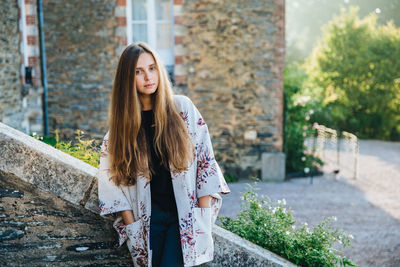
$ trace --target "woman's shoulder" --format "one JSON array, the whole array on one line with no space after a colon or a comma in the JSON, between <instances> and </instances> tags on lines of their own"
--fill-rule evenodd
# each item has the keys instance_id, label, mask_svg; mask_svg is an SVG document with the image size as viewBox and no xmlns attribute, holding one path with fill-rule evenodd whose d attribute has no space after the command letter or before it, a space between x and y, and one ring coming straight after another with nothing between
<instances>
[{"instance_id":1,"label":"woman's shoulder","mask_svg":"<svg viewBox=\"0 0 400 267\"><path fill-rule=\"evenodd\" d=\"M173 99L175 104L180 111L187 111L192 109L194 105L190 98L184 95L173 95Z\"/></svg>"},{"instance_id":2,"label":"woman's shoulder","mask_svg":"<svg viewBox=\"0 0 400 267\"><path fill-rule=\"evenodd\" d=\"M191 106L192 102L189 97L188 97L184 95L173 95L173 99L175 103L182 105L186 105L190 104Z\"/></svg>"}]
</instances>

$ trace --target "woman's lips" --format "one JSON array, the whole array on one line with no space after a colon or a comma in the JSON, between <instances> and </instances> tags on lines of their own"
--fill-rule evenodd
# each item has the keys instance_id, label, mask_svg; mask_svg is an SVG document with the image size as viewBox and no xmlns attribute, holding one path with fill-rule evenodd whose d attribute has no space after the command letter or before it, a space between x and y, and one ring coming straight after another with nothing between
<instances>
[{"instance_id":1,"label":"woman's lips","mask_svg":"<svg viewBox=\"0 0 400 267\"><path fill-rule=\"evenodd\" d=\"M154 83L146 85L143 87L149 88L154 86Z\"/></svg>"}]
</instances>

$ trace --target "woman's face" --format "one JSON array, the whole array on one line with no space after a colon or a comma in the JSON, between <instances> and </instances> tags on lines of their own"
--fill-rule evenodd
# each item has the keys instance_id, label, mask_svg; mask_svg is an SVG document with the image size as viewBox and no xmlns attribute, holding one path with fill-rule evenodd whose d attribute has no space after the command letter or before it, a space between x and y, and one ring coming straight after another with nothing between
<instances>
[{"instance_id":1,"label":"woman's face","mask_svg":"<svg viewBox=\"0 0 400 267\"><path fill-rule=\"evenodd\" d=\"M159 84L159 76L157 68L155 61L153 57L150 53L145 52L139 56L136 68L136 88L138 93L145 95L150 95L154 93L157 89Z\"/></svg>"}]
</instances>

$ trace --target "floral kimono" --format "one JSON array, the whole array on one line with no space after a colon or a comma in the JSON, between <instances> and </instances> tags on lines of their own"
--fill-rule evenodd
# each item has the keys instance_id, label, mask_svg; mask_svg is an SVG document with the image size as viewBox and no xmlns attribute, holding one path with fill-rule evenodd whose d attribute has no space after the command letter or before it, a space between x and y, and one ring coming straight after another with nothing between
<instances>
[{"instance_id":1,"label":"floral kimono","mask_svg":"<svg viewBox=\"0 0 400 267\"><path fill-rule=\"evenodd\" d=\"M174 102L182 118L185 122L187 129L195 147L195 159L188 169L178 173L171 171L173 189L177 207L182 250L184 266L194 266L213 260L214 247L212 237L212 228L222 203L222 199L219 193L225 194L230 192L219 166L215 159L207 125L198 110L187 96L173 95ZM150 182L139 172L136 185L130 186L122 186L118 187L110 180L109 161L107 149L108 141L108 132L104 138L101 150L100 166L97 174L100 215L105 216L113 215L115 219L113 226L119 234L119 247L126 241L135 266L151 266L151 259L152 251L149 246L150 234L151 201ZM125 225L119 212L124 210L132 210L135 220L132 224ZM199 208L198 203L198 198L211 194L211 208Z\"/></svg>"}]
</instances>

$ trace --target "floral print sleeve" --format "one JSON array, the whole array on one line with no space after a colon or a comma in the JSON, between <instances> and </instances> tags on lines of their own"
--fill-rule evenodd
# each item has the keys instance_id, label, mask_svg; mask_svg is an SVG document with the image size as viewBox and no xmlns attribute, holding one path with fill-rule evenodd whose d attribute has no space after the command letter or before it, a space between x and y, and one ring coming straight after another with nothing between
<instances>
[{"instance_id":1,"label":"floral print sleeve","mask_svg":"<svg viewBox=\"0 0 400 267\"><path fill-rule=\"evenodd\" d=\"M100 160L99 169L97 174L98 184L98 188L99 210L101 216L107 217L111 217L116 218L113 224L114 229L118 232L119 236L119 244L120 246L124 243L127 238L125 226L119 212L125 210L132 210L132 208L129 201L120 187L116 186L111 179L110 165L109 161L108 146L108 132L102 141Z\"/></svg>"},{"instance_id":2,"label":"floral print sleeve","mask_svg":"<svg viewBox=\"0 0 400 267\"><path fill-rule=\"evenodd\" d=\"M197 167L196 182L197 198L208 195L212 195L216 193L221 193L225 194L230 192L230 191L219 166L215 159L211 141L209 133L208 127L200 113L193 104L194 112L194 127L196 135L196 149Z\"/></svg>"}]
</instances>

